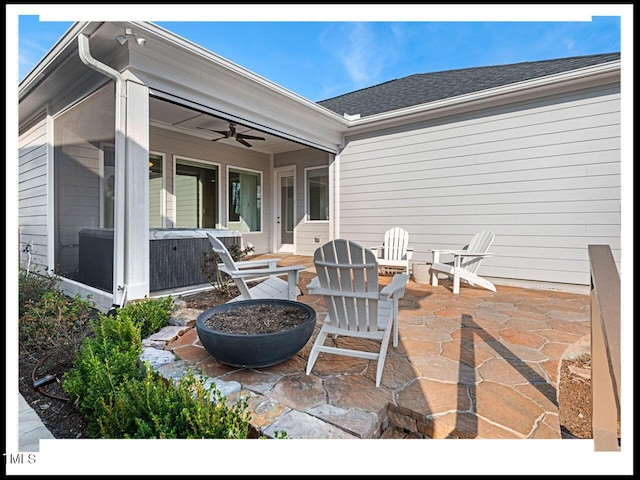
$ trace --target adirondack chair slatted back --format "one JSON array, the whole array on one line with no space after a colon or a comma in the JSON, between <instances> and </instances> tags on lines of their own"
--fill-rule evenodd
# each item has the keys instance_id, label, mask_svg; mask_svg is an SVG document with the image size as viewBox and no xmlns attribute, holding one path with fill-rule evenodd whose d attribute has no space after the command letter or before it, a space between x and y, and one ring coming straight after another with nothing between
<instances>
[{"instance_id":1,"label":"adirondack chair slatted back","mask_svg":"<svg viewBox=\"0 0 640 480\"><path fill-rule=\"evenodd\" d=\"M490 230L485 230L475 234L470 243L465 247L463 249L471 253L487 253L493 242L495 237L494 232ZM461 268L470 272L476 273L483 259L482 257L468 257L470 258L463 257L461 264Z\"/></svg>"},{"instance_id":2,"label":"adirondack chair slatted back","mask_svg":"<svg viewBox=\"0 0 640 480\"><path fill-rule=\"evenodd\" d=\"M214 253L216 253L220 260L230 272L237 272L238 269L230 253L224 244L217 238L208 233L206 234L212 246ZM240 278L236 278L235 283L243 298L250 299L251 295L248 287L244 279Z\"/></svg>"},{"instance_id":3,"label":"adirondack chair slatted back","mask_svg":"<svg viewBox=\"0 0 640 480\"><path fill-rule=\"evenodd\" d=\"M404 259L407 253L409 237L409 235L407 231L399 227L395 227L389 230L385 233L383 259L392 260L400 260Z\"/></svg>"},{"instance_id":4,"label":"adirondack chair slatted back","mask_svg":"<svg viewBox=\"0 0 640 480\"><path fill-rule=\"evenodd\" d=\"M322 289L328 292L323 295L327 306L328 316L336 327L356 331L378 331L378 264L372 251L346 239L337 239L315 250L314 261L319 282Z\"/></svg>"}]
</instances>

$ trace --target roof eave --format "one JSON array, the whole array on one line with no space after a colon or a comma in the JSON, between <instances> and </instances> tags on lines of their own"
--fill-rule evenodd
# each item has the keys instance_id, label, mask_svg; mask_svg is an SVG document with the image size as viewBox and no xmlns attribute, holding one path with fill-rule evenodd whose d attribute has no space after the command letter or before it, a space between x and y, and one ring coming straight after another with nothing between
<instances>
[{"instance_id":1,"label":"roof eave","mask_svg":"<svg viewBox=\"0 0 640 480\"><path fill-rule=\"evenodd\" d=\"M50 71L55 69L59 63L64 62L63 54L68 49L71 44L76 44L78 35L92 22L75 22L63 35L45 56L19 84L18 93L20 100L40 83L44 76Z\"/></svg>"},{"instance_id":2,"label":"roof eave","mask_svg":"<svg viewBox=\"0 0 640 480\"><path fill-rule=\"evenodd\" d=\"M349 134L373 130L379 127L387 127L432 117L438 117L463 111L491 106L499 99L502 104L506 98L516 102L521 99L552 94L562 90L574 89L578 86L587 87L591 85L619 82L620 78L621 60L615 61L507 85L396 110L381 113L349 121Z\"/></svg>"},{"instance_id":3,"label":"roof eave","mask_svg":"<svg viewBox=\"0 0 640 480\"><path fill-rule=\"evenodd\" d=\"M345 119L341 116L323 106L289 90L237 64L177 35L172 32L150 22L130 22L136 29L144 31L148 34L156 35L170 42L196 56L200 57L208 63L233 74L244 78L269 93L281 98L284 97L309 109L327 118L337 126L344 127L348 124Z\"/></svg>"}]
</instances>

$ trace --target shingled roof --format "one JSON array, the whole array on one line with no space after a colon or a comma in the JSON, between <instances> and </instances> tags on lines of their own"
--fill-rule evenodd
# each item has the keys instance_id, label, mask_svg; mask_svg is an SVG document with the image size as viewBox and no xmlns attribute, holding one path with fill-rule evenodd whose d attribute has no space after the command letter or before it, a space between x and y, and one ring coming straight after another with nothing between
<instances>
[{"instance_id":1,"label":"shingled roof","mask_svg":"<svg viewBox=\"0 0 640 480\"><path fill-rule=\"evenodd\" d=\"M482 67L478 67L412 75L318 102L321 105L341 115L345 114L354 115L359 114L363 117L453 97L577 69L613 61L620 60L620 52L530 62Z\"/></svg>"}]
</instances>

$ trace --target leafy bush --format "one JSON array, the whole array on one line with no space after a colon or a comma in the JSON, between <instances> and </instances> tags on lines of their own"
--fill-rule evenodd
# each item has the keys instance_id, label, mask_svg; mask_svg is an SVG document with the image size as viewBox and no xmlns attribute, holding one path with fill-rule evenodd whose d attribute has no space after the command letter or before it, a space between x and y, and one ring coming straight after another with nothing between
<instances>
[{"instance_id":1,"label":"leafy bush","mask_svg":"<svg viewBox=\"0 0 640 480\"><path fill-rule=\"evenodd\" d=\"M19 317L23 316L29 308L39 303L45 294L56 290L60 280L59 277L48 272L44 275L28 271L20 265L19 270L18 284L19 308Z\"/></svg>"},{"instance_id":2,"label":"leafy bush","mask_svg":"<svg viewBox=\"0 0 640 480\"><path fill-rule=\"evenodd\" d=\"M77 350L80 346L83 339L90 331L89 323L94 311L92 302L78 296L71 298L54 288L50 278L43 277L35 278L36 274L28 274L23 276L20 287L25 286L25 298L29 297L21 307L19 322L19 339L20 347L30 352L38 352L65 349ZM20 294L24 291L20 288Z\"/></svg>"},{"instance_id":3,"label":"leafy bush","mask_svg":"<svg viewBox=\"0 0 640 480\"><path fill-rule=\"evenodd\" d=\"M249 434L249 417L246 400L242 400L235 405L227 406L226 400L212 383L211 388L206 388L203 381L190 374L184 377L176 384L169 383L160 378L149 369L144 379L119 385L118 394L113 396L113 401L105 406L105 412L97 420L101 438L172 438L204 439L209 438L247 438Z\"/></svg>"},{"instance_id":4,"label":"leafy bush","mask_svg":"<svg viewBox=\"0 0 640 480\"><path fill-rule=\"evenodd\" d=\"M89 435L95 438L247 438L249 429L249 417L246 403L242 402L228 407L216 388L206 389L201 381L189 374L176 384L169 383L150 368L142 369L137 365L141 351L141 331L166 321L172 301L165 299L146 299L139 302L130 303L116 312L116 316L102 315L92 323L95 333L94 337L85 339L73 369L67 376L63 384L65 390L89 422Z\"/></svg>"},{"instance_id":5,"label":"leafy bush","mask_svg":"<svg viewBox=\"0 0 640 480\"><path fill-rule=\"evenodd\" d=\"M118 315L121 319L129 319L140 328L140 332L141 338L145 338L165 326L173 309L173 299L169 297L158 299L145 299L132 302L127 304L119 310Z\"/></svg>"},{"instance_id":6,"label":"leafy bush","mask_svg":"<svg viewBox=\"0 0 640 480\"><path fill-rule=\"evenodd\" d=\"M95 333L94 337L85 339L75 361L73 369L65 377L63 387L72 401L89 422L89 434L98 434L99 430L96 424L97 419L103 416L118 395L122 384L138 380L143 375L137 367L137 362L142 350L140 339L140 327L136 325L131 317L120 318L101 314L99 318L91 323Z\"/></svg>"}]
</instances>

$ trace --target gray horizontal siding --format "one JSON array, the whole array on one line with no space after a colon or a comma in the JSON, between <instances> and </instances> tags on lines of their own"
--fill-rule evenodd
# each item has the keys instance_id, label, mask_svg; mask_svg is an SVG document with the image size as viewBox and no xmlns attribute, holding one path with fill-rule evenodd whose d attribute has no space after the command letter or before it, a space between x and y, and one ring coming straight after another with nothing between
<instances>
[{"instance_id":1,"label":"gray horizontal siding","mask_svg":"<svg viewBox=\"0 0 640 480\"><path fill-rule=\"evenodd\" d=\"M19 257L21 264L26 265L28 257L24 250L25 246L30 244L32 249L32 267L42 272L49 265L48 250L47 211L48 207L47 186L47 138L46 119L42 119L21 135L18 140L18 200L17 209L19 232Z\"/></svg>"},{"instance_id":2,"label":"gray horizontal siding","mask_svg":"<svg viewBox=\"0 0 640 480\"><path fill-rule=\"evenodd\" d=\"M480 229L491 228L496 234L491 257L483 262L480 273L487 276L518 279L581 284L589 284L588 244L609 244L620 266L620 96L618 87L604 87L418 125L411 129L395 130L350 140L340 156L339 182L340 236L368 245L378 244L389 227L400 226L408 230L416 261L429 261L431 248L461 248Z\"/></svg>"},{"instance_id":3,"label":"gray horizontal siding","mask_svg":"<svg viewBox=\"0 0 640 480\"><path fill-rule=\"evenodd\" d=\"M296 242L296 254L312 256L317 248L330 240L329 235L329 225L327 221L323 223L307 223L300 225L297 231ZM319 240L316 242L316 237Z\"/></svg>"}]
</instances>

